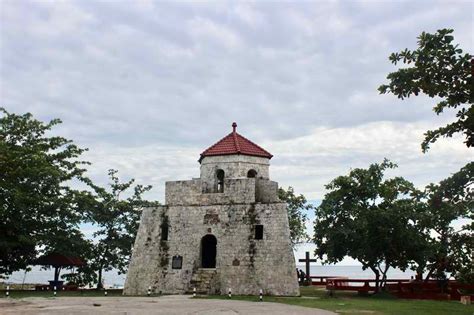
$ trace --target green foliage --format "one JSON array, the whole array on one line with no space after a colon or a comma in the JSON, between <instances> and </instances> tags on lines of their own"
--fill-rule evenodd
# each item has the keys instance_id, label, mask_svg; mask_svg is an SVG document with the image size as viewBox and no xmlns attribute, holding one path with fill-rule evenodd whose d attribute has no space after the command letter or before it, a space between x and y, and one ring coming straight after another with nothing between
<instances>
[{"instance_id":1,"label":"green foliage","mask_svg":"<svg viewBox=\"0 0 474 315\"><path fill-rule=\"evenodd\" d=\"M287 203L287 207L289 223L291 243L293 246L304 241L308 240L309 237L306 232L306 228L305 223L307 219L307 212L313 209L312 205L308 204L306 199L303 194L295 195L293 187L288 187L288 189L279 188L278 193L279 199Z\"/></svg>"},{"instance_id":2,"label":"green foliage","mask_svg":"<svg viewBox=\"0 0 474 315\"><path fill-rule=\"evenodd\" d=\"M458 46L453 44L452 29L441 29L434 34L422 33L418 39L418 49L411 51L407 49L399 53L393 53L388 59L395 65L400 62L414 66L402 69L388 75L389 84L378 87L381 93L393 93L402 99L422 92L432 98L436 97L442 99L434 108L435 113L439 115L447 108L457 109L456 121L432 131L427 131L422 146L423 153L429 149L429 145L442 136L449 137L458 132L464 133L467 147L474 147L474 95L472 90L473 84L474 60L472 55L463 52ZM425 240L425 246L420 249L413 258L417 271L421 273L426 269L429 277L444 279L448 272L462 282L474 283L474 273L472 261L474 254L473 191L474 179L474 163L471 162L449 178L442 181L437 185L432 184L427 187L423 195L425 208L420 215L417 224ZM469 223L464 225L459 231L454 229L453 222L458 219L467 219Z\"/></svg>"},{"instance_id":3,"label":"green foliage","mask_svg":"<svg viewBox=\"0 0 474 315\"><path fill-rule=\"evenodd\" d=\"M410 267L421 274L427 271L427 278L445 279L447 273L464 282L471 283L474 278L472 259L474 252L473 219L474 198L472 188L474 184L474 162L468 164L458 172L436 185L431 184L422 192L414 188L413 184L400 177L383 180L383 175L386 170L396 166L386 160L382 164L372 164L368 169L354 169L346 176L339 176L326 186L329 191L316 211L314 241L317 246L316 254L326 263L337 263L347 255L361 262L364 268L370 268L378 278L382 274L382 285L388 268L392 267L404 270ZM468 223L458 230L454 229L453 222L460 219L467 219Z\"/></svg>"},{"instance_id":4,"label":"green foliage","mask_svg":"<svg viewBox=\"0 0 474 315\"><path fill-rule=\"evenodd\" d=\"M133 187L134 179L121 184L116 170L110 170L109 175L111 180L110 191L96 185L86 177L83 166L90 163L78 160L84 149L79 148L70 140L60 137L49 137L45 134L62 121L57 119L44 123L33 118L32 114L16 115L0 109L3 115L0 119L0 206L0 274L7 275L14 271L25 268L41 254L53 252L71 256L79 256L88 264L79 268L77 273L66 274L62 277L81 285L96 283L101 284L102 271L116 268L121 272L125 272L138 226L141 208L158 204L143 200L141 196L152 188L150 186L137 185ZM94 224L99 229L94 235L95 240L86 240L79 228L79 224L87 222ZM79 182L86 184L90 191L81 191L73 189L69 185ZM121 195L130 191L130 197L124 199Z\"/></svg>"},{"instance_id":5,"label":"green foliage","mask_svg":"<svg viewBox=\"0 0 474 315\"><path fill-rule=\"evenodd\" d=\"M73 181L84 181L83 175L85 171L83 167L87 162L77 160L84 151L69 140L56 136L45 136L53 127L62 122L57 119L44 123L33 118L32 114L17 115L0 108L0 190L0 274L7 275L16 270L23 269L37 257L40 247L42 252L56 251L65 254L76 245L73 241L83 238L77 226L83 217L80 205L83 193L70 188L69 183Z\"/></svg>"},{"instance_id":6,"label":"green foliage","mask_svg":"<svg viewBox=\"0 0 474 315\"><path fill-rule=\"evenodd\" d=\"M442 181L438 185L430 184L425 191L426 209L420 224L429 240L427 245L420 255L421 261L418 261L419 266L425 267L429 270L428 277L445 278L445 273L449 273L457 279L470 283L474 283L474 273L472 261L474 254L474 212L474 190L474 162L471 162L450 177ZM454 220L465 219L467 223L460 228L456 230L453 225Z\"/></svg>"},{"instance_id":7,"label":"green foliage","mask_svg":"<svg viewBox=\"0 0 474 315\"><path fill-rule=\"evenodd\" d=\"M316 210L316 216L313 240L317 246L316 255L326 263L339 263L346 255L362 263L364 269L370 268L375 274L377 279L382 275L382 283L390 266L404 270L410 265L410 258L418 252L425 244L424 235L420 234L418 227L414 224L417 219L417 210L422 210L422 206L419 200L420 193L414 188L413 184L403 178L399 177L384 180L384 172L388 169L392 169L397 166L385 159L381 164L373 164L367 169L356 168L350 171L348 175L338 177L325 186L328 191L321 204Z\"/></svg>"},{"instance_id":8,"label":"green foliage","mask_svg":"<svg viewBox=\"0 0 474 315\"><path fill-rule=\"evenodd\" d=\"M151 189L151 186L136 185L132 187L134 183L134 179L121 183L116 170L109 170L110 184L110 191L104 188L98 186L89 181L89 185L94 189L88 196L87 207L88 220L94 224L98 229L93 235L95 239L88 261L88 266L79 270L81 274L82 279L93 280L100 289L102 285L102 273L109 270L116 269L121 273L125 273L131 256L132 248L138 228L141 210L144 207L157 205L157 202L150 202L142 199L142 195ZM128 193L131 188L131 196L127 198L122 198L122 195ZM94 276L93 272L97 272L97 280Z\"/></svg>"},{"instance_id":9,"label":"green foliage","mask_svg":"<svg viewBox=\"0 0 474 315\"><path fill-rule=\"evenodd\" d=\"M448 108L457 109L456 121L437 129L426 132L422 147L423 153L428 150L430 144L435 142L440 137L451 137L454 133L463 132L466 138L465 144L469 147L474 146L474 95L472 89L474 84L472 75L474 66L473 56L462 51L458 46L453 44L454 37L452 36L453 30L449 29L442 29L433 34L423 32L418 38L418 48L412 51L407 49L390 55L389 60L395 65L401 62L412 67L401 68L387 76L389 83L379 87L380 93L392 93L402 99L422 93L432 98L440 98L441 100L433 109L438 115Z\"/></svg>"}]
</instances>

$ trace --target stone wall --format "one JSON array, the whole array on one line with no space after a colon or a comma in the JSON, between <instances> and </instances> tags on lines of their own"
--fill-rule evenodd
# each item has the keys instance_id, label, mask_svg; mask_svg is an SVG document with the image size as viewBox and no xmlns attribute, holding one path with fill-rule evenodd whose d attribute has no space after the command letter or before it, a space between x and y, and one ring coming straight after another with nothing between
<instances>
[{"instance_id":1,"label":"stone wall","mask_svg":"<svg viewBox=\"0 0 474 315\"><path fill-rule=\"evenodd\" d=\"M264 158L239 155L205 157L201 162L201 178L192 180L167 182L165 192L166 206L145 209L142 215L125 284L124 294L133 295L144 295L151 286L153 293L182 293L189 292L198 284L208 292L225 294L230 287L235 294L257 294L261 288L265 294L280 295L299 295L294 257L290 241L286 204L280 202L277 195L278 183L269 180L269 158ZM201 253L201 239L210 233L217 238L216 268L211 270L202 268ZM225 171L224 192L216 192L216 172L219 168ZM182 269L172 269L173 257L182 257ZM263 225L263 239L256 239L255 229L257 225ZM162 234L162 225L168 226L168 238L164 241ZM256 178L247 178L247 172L252 169L257 172Z\"/></svg>"},{"instance_id":2,"label":"stone wall","mask_svg":"<svg viewBox=\"0 0 474 315\"><path fill-rule=\"evenodd\" d=\"M202 193L200 186L203 182L200 180L180 181L166 182L165 197L165 201L167 205L201 205L224 204L247 203L251 203L255 202L256 178L240 178L236 179L230 178L224 180L224 193Z\"/></svg>"},{"instance_id":3,"label":"stone wall","mask_svg":"<svg viewBox=\"0 0 474 315\"><path fill-rule=\"evenodd\" d=\"M257 179L256 183L255 192L255 198L257 202L266 203L271 203L278 202L280 201L278 197L278 183L273 181L261 179Z\"/></svg>"},{"instance_id":4,"label":"stone wall","mask_svg":"<svg viewBox=\"0 0 474 315\"><path fill-rule=\"evenodd\" d=\"M280 295L300 295L296 277L294 257L290 243L288 221L285 203L254 203L252 204L232 204L224 205L188 206L181 205L146 209L143 213L124 290L125 295L145 294L149 285L155 293L182 293L192 291L191 282L192 275L201 267L200 247L202 237L208 234L214 235L217 239L216 272L217 280L212 286L211 293L225 294L229 287L236 294L258 294L259 288L263 289L265 294ZM161 241L161 231L160 226L165 217L169 220L169 241ZM171 257L176 255L182 256L183 260L182 269L171 269ZM255 240L255 224L262 224L264 231L262 240Z\"/></svg>"},{"instance_id":5,"label":"stone wall","mask_svg":"<svg viewBox=\"0 0 474 315\"><path fill-rule=\"evenodd\" d=\"M203 184L203 192L211 192L216 191L217 183L216 172L220 169L225 172L225 178L246 178L248 171L252 169L257 172L257 177L260 178L269 179L269 159L266 158L242 155L225 155L221 156L213 156L205 157L201 162L201 173L200 177Z\"/></svg>"},{"instance_id":6,"label":"stone wall","mask_svg":"<svg viewBox=\"0 0 474 315\"><path fill-rule=\"evenodd\" d=\"M132 256L129 267L124 287L124 294L129 295L145 295L150 285L152 288L153 292L159 292L160 282L166 275L169 258L168 243L165 241L161 241L161 225L167 216L168 206L161 206L154 208L145 208L142 213L138 232L134 244Z\"/></svg>"}]
</instances>

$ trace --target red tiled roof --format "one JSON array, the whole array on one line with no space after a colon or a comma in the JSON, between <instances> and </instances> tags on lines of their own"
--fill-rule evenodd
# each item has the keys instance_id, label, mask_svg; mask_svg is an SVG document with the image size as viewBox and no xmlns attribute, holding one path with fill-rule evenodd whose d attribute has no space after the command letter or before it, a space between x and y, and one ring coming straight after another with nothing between
<instances>
[{"instance_id":1,"label":"red tiled roof","mask_svg":"<svg viewBox=\"0 0 474 315\"><path fill-rule=\"evenodd\" d=\"M208 156L229 155L234 154L238 154L254 156L263 157L271 159L273 155L267 151L251 141L236 132L237 123L232 123L233 131L229 134L207 149L201 153L201 158L200 156L199 162L201 162L204 157Z\"/></svg>"}]
</instances>

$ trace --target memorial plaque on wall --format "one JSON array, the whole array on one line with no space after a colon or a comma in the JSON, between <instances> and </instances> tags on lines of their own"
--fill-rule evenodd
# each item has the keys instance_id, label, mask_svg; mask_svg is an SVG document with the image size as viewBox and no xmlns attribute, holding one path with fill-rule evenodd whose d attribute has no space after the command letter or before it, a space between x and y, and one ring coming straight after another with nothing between
<instances>
[{"instance_id":1,"label":"memorial plaque on wall","mask_svg":"<svg viewBox=\"0 0 474 315\"><path fill-rule=\"evenodd\" d=\"M176 255L172 257L172 269L182 269L182 256Z\"/></svg>"}]
</instances>

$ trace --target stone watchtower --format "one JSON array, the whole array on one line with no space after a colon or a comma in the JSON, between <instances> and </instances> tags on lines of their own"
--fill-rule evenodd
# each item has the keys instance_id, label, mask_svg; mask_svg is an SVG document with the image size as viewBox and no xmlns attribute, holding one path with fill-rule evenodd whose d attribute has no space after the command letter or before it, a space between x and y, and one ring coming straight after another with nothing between
<instances>
[{"instance_id":1,"label":"stone watchtower","mask_svg":"<svg viewBox=\"0 0 474 315\"><path fill-rule=\"evenodd\" d=\"M200 293L225 294L230 287L234 294L257 294L261 288L265 294L278 295L299 295L294 256L291 246L286 204L279 200L277 194L278 184L269 179L269 161L273 155L236 132L237 125L233 123L233 131L200 154L200 179L166 182L165 205L154 208L148 208L143 211L124 288L124 294L133 295L146 294L149 287L156 293L190 293L195 287Z\"/></svg>"}]
</instances>

